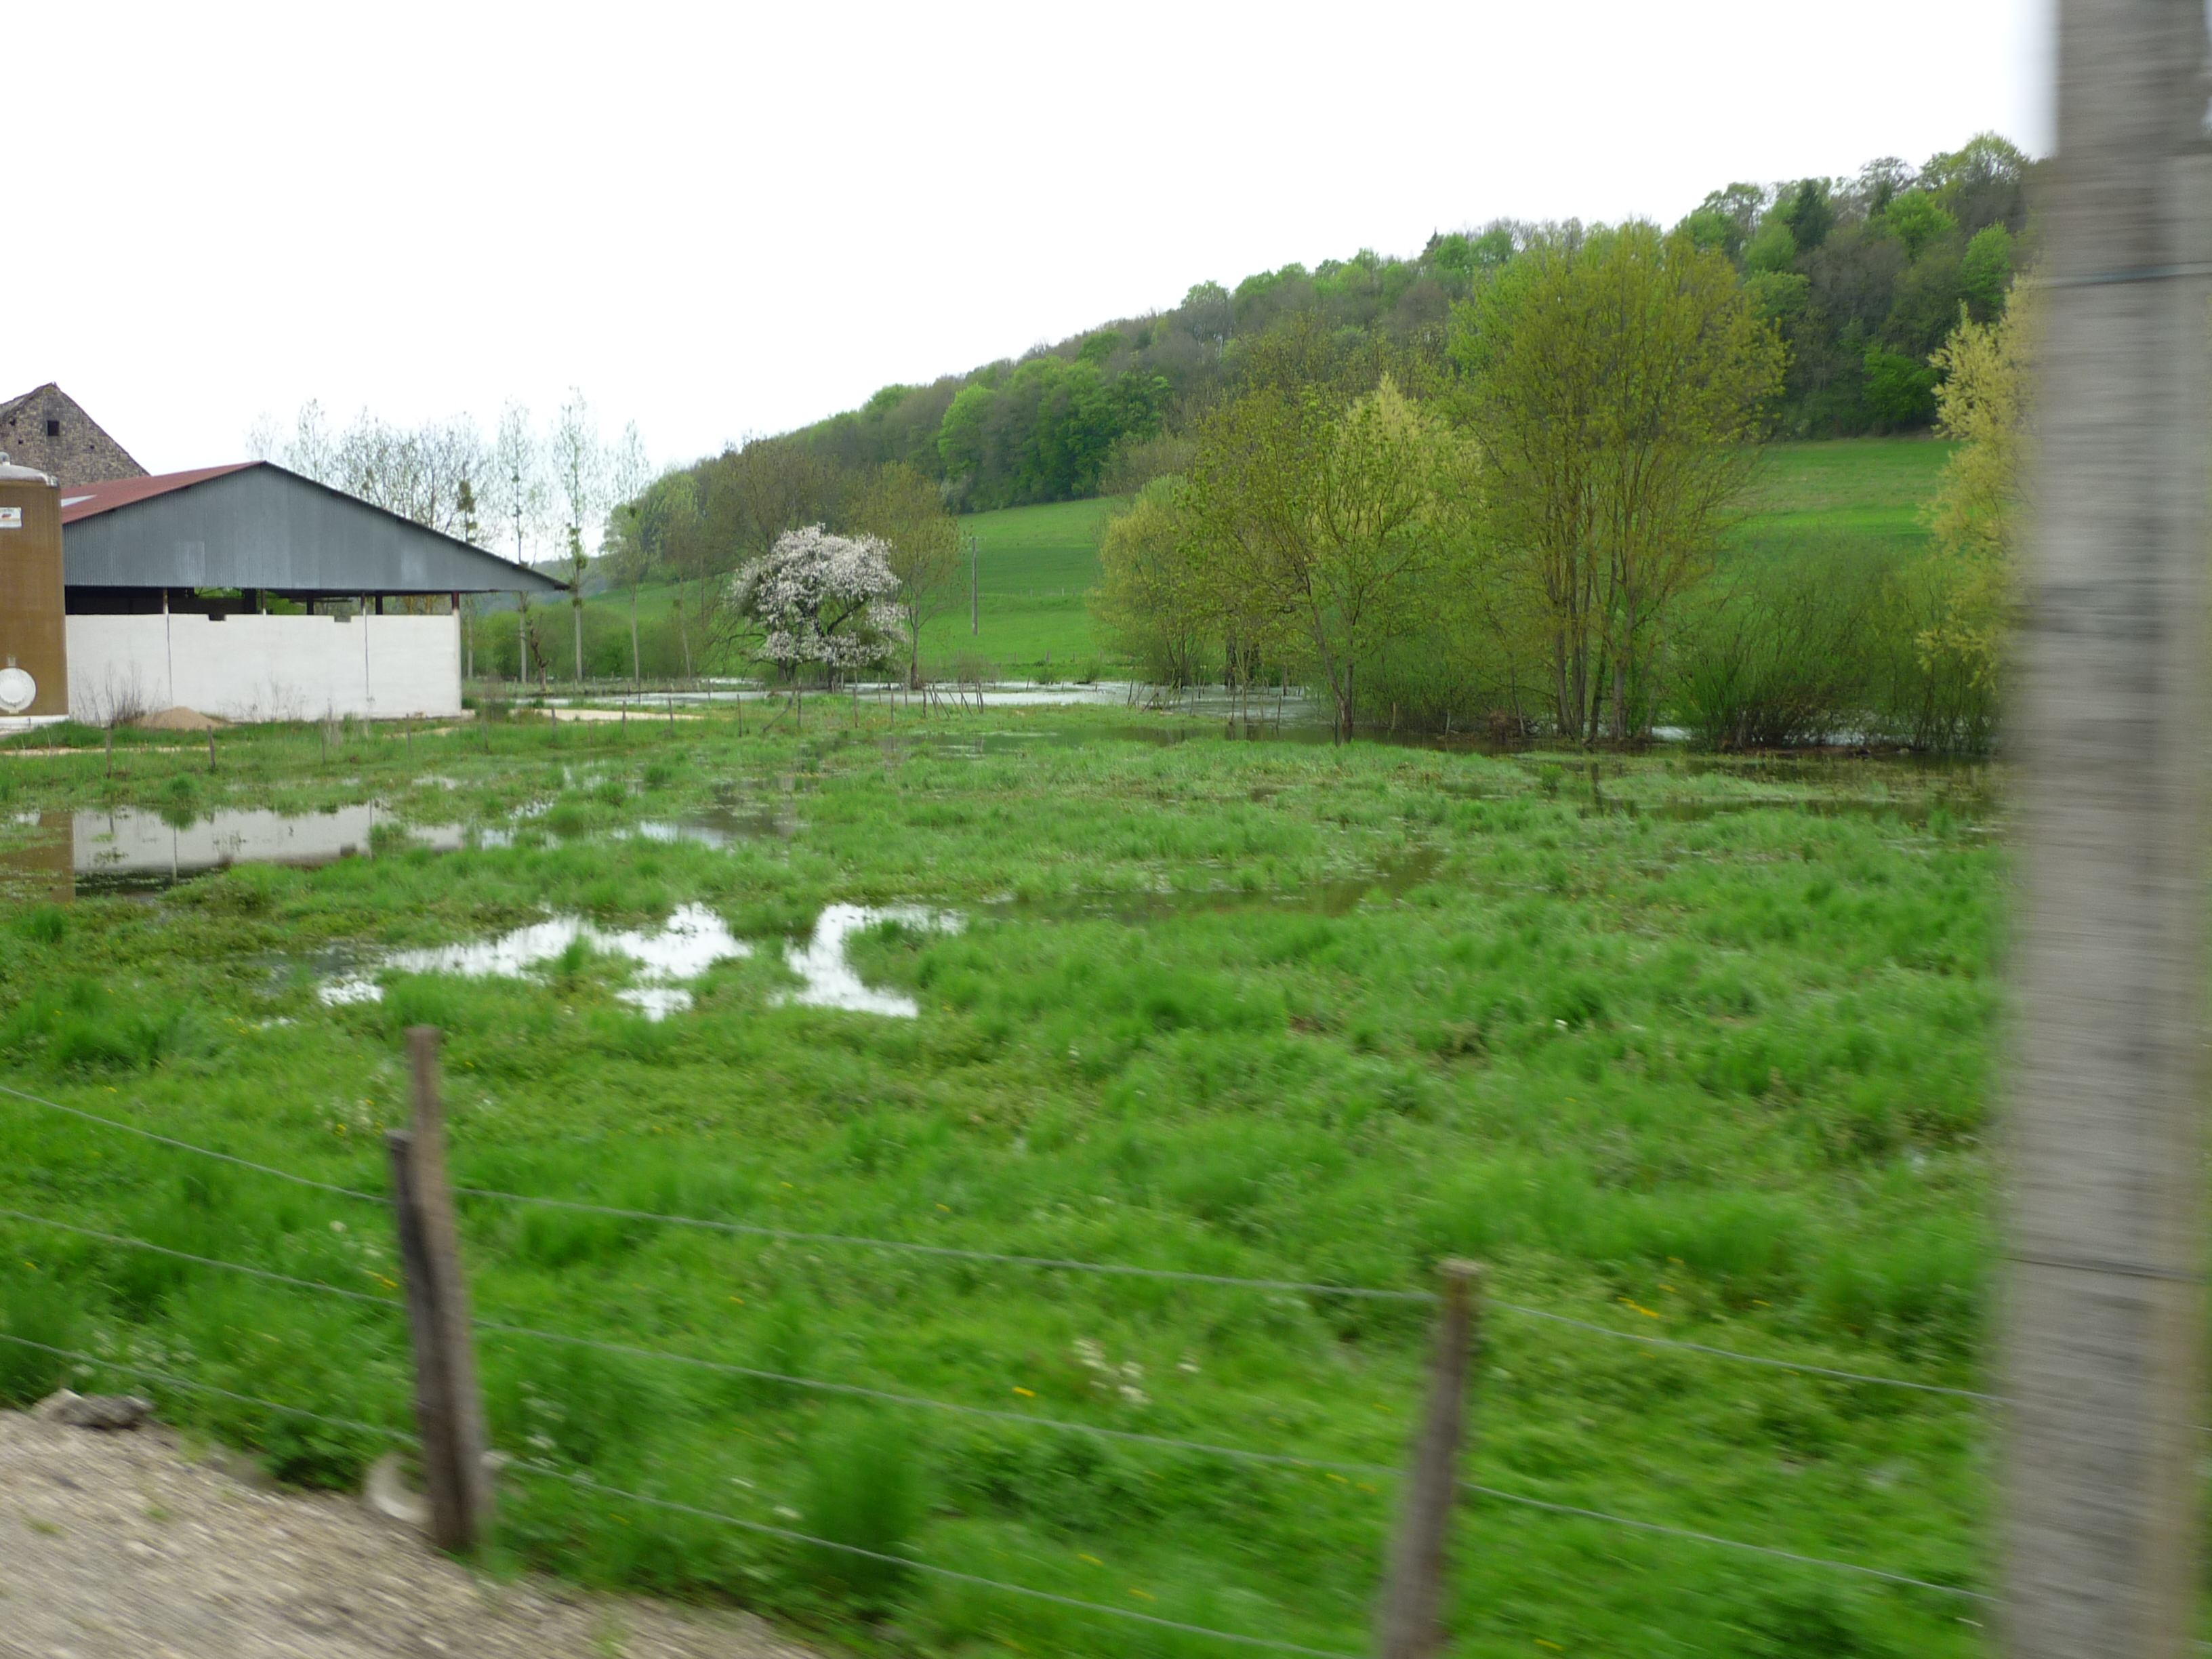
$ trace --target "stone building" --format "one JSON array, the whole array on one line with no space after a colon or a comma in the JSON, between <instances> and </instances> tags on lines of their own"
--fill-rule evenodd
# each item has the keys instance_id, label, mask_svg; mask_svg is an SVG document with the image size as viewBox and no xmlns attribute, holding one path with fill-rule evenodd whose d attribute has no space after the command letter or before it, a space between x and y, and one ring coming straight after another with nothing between
<instances>
[{"instance_id":1,"label":"stone building","mask_svg":"<svg viewBox=\"0 0 2212 1659\"><path fill-rule=\"evenodd\" d=\"M53 475L63 488L147 476L147 472L57 384L49 383L0 404L0 450L14 464Z\"/></svg>"}]
</instances>

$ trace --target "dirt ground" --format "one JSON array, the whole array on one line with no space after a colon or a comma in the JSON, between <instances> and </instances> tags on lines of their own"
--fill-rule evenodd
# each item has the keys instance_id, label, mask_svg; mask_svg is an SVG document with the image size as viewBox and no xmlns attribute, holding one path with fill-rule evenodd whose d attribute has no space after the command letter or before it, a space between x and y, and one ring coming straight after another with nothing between
<instances>
[{"instance_id":1,"label":"dirt ground","mask_svg":"<svg viewBox=\"0 0 2212 1659\"><path fill-rule=\"evenodd\" d=\"M541 1583L493 1584L435 1553L414 1533L350 1499L270 1492L187 1457L173 1434L157 1426L107 1434L0 1412L0 1656L25 1659L816 1659L753 1619L578 1593Z\"/></svg>"}]
</instances>

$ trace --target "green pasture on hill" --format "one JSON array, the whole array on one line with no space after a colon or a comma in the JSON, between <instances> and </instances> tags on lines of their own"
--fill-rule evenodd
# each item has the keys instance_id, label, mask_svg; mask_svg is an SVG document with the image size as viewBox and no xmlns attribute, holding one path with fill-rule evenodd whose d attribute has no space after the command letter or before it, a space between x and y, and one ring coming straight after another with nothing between
<instances>
[{"instance_id":1,"label":"green pasture on hill","mask_svg":"<svg viewBox=\"0 0 2212 1659\"><path fill-rule=\"evenodd\" d=\"M1916 542L1925 538L1923 511L1939 485L1941 471L1957 446L1950 442L1924 438L1857 438L1772 446L1766 453L1747 501L1741 535L1771 543L1792 534L1844 532Z\"/></svg>"},{"instance_id":2,"label":"green pasture on hill","mask_svg":"<svg viewBox=\"0 0 2212 1659\"><path fill-rule=\"evenodd\" d=\"M971 635L968 579L964 569L951 605L923 631L924 652L931 661L950 665L969 655L997 666L1012 678L1026 678L1048 661L1063 680L1098 664L1103 655L1085 598L1097 579L1098 534L1110 503L1095 500L1018 507L965 516L958 521L962 534L977 541L978 629Z\"/></svg>"},{"instance_id":3,"label":"green pasture on hill","mask_svg":"<svg viewBox=\"0 0 2212 1659\"><path fill-rule=\"evenodd\" d=\"M2002 867L1985 770L1884 763L1607 758L1224 740L1218 725L1099 709L937 715L821 701L800 734L740 735L728 716L623 729L502 720L436 736L354 732L324 760L312 728L223 732L216 756L127 733L108 777L96 733L60 727L64 757L0 756L0 1082L44 1098L373 1194L387 1190L381 1131L405 1119L404 1027L442 1027L454 1170L466 1186L757 1226L1273 1279L1419 1288L1441 1255L1486 1260L1496 1304L1842 1370L1985 1388L1989 1097ZM765 1372L752 1376L512 1334L482 1339L491 1433L501 1449L608 1486L1152 1617L1344 1654L1362 1653L1394 1498L1395 1468L1419 1409L1428 1331L1419 1306L922 1256L468 1198L460 1224L479 1317ZM1989 1583L1987 1420L1973 1401L1638 1345L1495 1307L1465 1474L1494 1490L1966 1588ZM372 1425L410 1422L404 1323L396 1313L0 1218L0 1332L103 1358L87 1367L0 1342L0 1397L20 1405L61 1382L151 1394L169 1421L246 1448L288 1480L350 1487L382 1440L143 1376L155 1371ZM1984 1649L1975 1605L1945 1594L1471 1495L1455 1515L1455 1655L1970 1656ZM921 1656L1223 1656L1222 1643L889 1567L513 1473L490 1563L759 1609L856 1652ZM0 1098L0 1207L384 1297L398 1277L386 1211ZM305 814L372 799L391 808L367 855L306 871L241 865L147 896L47 903L58 814L132 808L182 823L247 806ZM696 1006L653 1023L618 999L634 970L584 942L520 979L379 969L388 951L488 939L558 915L646 933L700 904L752 946L691 983ZM796 1006L787 954L830 902L927 907L862 931L849 957L866 984L914 998L917 1018ZM1282 1466L1054 1429L1027 1417L1316 1460ZM812 1378L1017 1414L1011 1421L811 1392L775 1378ZM325 1006L318 988L343 973L381 975L382 1001ZM460 851L410 847L410 826L468 826Z\"/></svg>"}]
</instances>

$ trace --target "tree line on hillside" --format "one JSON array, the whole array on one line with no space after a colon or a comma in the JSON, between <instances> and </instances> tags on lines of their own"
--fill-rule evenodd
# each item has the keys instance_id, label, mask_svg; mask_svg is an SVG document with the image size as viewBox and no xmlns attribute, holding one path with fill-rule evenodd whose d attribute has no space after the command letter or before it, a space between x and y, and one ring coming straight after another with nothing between
<instances>
[{"instance_id":1,"label":"tree line on hillside","mask_svg":"<svg viewBox=\"0 0 2212 1659\"><path fill-rule=\"evenodd\" d=\"M1577 228L1498 221L1479 230L1437 234L1412 258L1360 253L1249 276L1230 289L1211 281L1194 286L1173 310L1124 319L1026 354L920 386L887 385L860 406L791 434L789 441L833 464L865 470L897 460L939 482L957 511L1078 498L1112 489L1116 453L1188 422L1191 414L1243 380L1253 347L1291 319L1438 363L1446 362L1449 316L1489 276L1534 246ZM1960 304L1986 322L2021 262L2029 162L2006 140L1986 133L1915 168L1892 156L1869 161L1854 178L1731 185L1713 192L1679 225L1699 248L1719 252L1745 278L1756 306L1790 349L1774 424L1784 436L1816 437L1925 429L1936 414L1929 358L1948 334Z\"/></svg>"},{"instance_id":2,"label":"tree line on hillside","mask_svg":"<svg viewBox=\"0 0 2212 1659\"><path fill-rule=\"evenodd\" d=\"M1962 444L1931 515L1928 545L1801 537L1748 547L1737 532L1765 436L1790 397L1790 349L1765 278L1696 227L1633 223L1537 233L1447 312L1442 351L1335 330L1312 314L1290 317L1250 346L1239 381L1189 422L1185 455L1140 486L1107 521L1093 610L1110 637L1156 680L1220 683L1249 697L1304 684L1325 699L1340 735L1381 723L1578 741L1638 742L1676 722L1715 745L1773 745L1852 737L1971 750L1990 739L2006 617L2012 455L2019 425L2017 320L2002 289L1980 316L1963 295L1930 368L1936 421Z\"/></svg>"}]
</instances>

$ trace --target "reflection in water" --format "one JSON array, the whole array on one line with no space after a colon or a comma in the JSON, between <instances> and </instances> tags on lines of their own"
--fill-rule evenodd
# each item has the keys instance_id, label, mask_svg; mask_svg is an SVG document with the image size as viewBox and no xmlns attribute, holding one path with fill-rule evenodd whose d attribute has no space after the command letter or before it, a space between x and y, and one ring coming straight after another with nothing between
<instances>
[{"instance_id":1,"label":"reflection in water","mask_svg":"<svg viewBox=\"0 0 2212 1659\"><path fill-rule=\"evenodd\" d=\"M633 832L638 838L664 843L690 842L720 850L742 841L775 837L787 838L797 830L796 821L788 812L764 807L749 810L731 805L718 805L678 820L646 820L636 824Z\"/></svg>"},{"instance_id":2,"label":"reflection in water","mask_svg":"<svg viewBox=\"0 0 2212 1659\"><path fill-rule=\"evenodd\" d=\"M903 994L872 990L863 983L846 957L847 940L853 933L889 921L918 931L957 932L963 919L956 914L909 905L872 908L838 903L827 906L821 914L808 943L802 950L786 949L787 963L805 981L802 988L782 998L788 1003L911 1018L918 1016L917 1002Z\"/></svg>"},{"instance_id":3,"label":"reflection in water","mask_svg":"<svg viewBox=\"0 0 2212 1659\"><path fill-rule=\"evenodd\" d=\"M731 933L720 917L702 904L681 906L658 932L607 932L579 917L561 917L527 926L490 940L392 953L368 972L340 975L319 988L319 1000L332 1006L381 1000L376 972L393 972L522 978L581 944L601 952L625 957L639 966L641 983L616 994L653 1020L692 1006L691 993L683 986L721 960L750 956L753 948ZM959 915L909 905L875 908L836 903L824 908L805 947L786 951L788 963L805 982L781 1000L789 1003L914 1018L919 1011L913 999L866 988L846 957L846 941L854 932L888 921L927 931L951 932L962 926Z\"/></svg>"},{"instance_id":4,"label":"reflection in water","mask_svg":"<svg viewBox=\"0 0 2212 1659\"><path fill-rule=\"evenodd\" d=\"M81 893L158 889L204 872L252 861L309 867L365 853L378 823L398 822L392 814L372 804L292 817L264 810L222 810L206 815L175 813L173 822L155 812L131 808L78 811L68 821L70 858ZM462 830L450 827L412 830L413 842L448 851L463 844Z\"/></svg>"},{"instance_id":5,"label":"reflection in water","mask_svg":"<svg viewBox=\"0 0 2212 1659\"><path fill-rule=\"evenodd\" d=\"M607 932L579 917L562 917L523 927L489 941L398 952L383 958L378 967L384 971L519 978L542 964L557 958L580 942L605 954L623 956L639 965L643 984L617 991L617 996L656 1020L691 1006L691 994L680 982L697 978L718 961L750 956L752 947L732 936L720 917L702 904L679 907L658 932ZM383 992L371 975L342 976L319 988L318 999L328 1006L380 1000Z\"/></svg>"},{"instance_id":6,"label":"reflection in water","mask_svg":"<svg viewBox=\"0 0 2212 1659\"><path fill-rule=\"evenodd\" d=\"M74 896L73 873L67 814L25 812L14 815L16 824L38 826L43 833L36 840L10 846L0 853L0 872L25 880L52 902L69 903Z\"/></svg>"}]
</instances>

